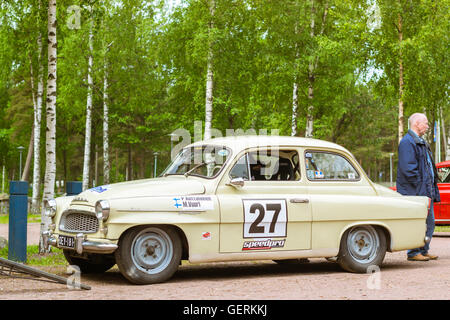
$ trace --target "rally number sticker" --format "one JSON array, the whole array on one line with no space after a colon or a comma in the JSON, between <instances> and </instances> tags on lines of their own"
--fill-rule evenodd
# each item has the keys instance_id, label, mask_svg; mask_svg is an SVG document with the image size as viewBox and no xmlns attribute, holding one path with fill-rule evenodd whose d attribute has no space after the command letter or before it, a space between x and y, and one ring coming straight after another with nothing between
<instances>
[{"instance_id":1,"label":"rally number sticker","mask_svg":"<svg viewBox=\"0 0 450 320\"><path fill-rule=\"evenodd\" d=\"M243 200L244 214L244 230L243 234L244 238L284 237L286 237L287 213L286 203L285 199L247 199Z\"/></svg>"}]
</instances>

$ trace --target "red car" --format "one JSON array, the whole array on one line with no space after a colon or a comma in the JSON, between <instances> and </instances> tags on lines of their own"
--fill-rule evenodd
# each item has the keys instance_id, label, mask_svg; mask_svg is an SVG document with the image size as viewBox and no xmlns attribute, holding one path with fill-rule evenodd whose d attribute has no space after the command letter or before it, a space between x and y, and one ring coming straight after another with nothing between
<instances>
[{"instance_id":1,"label":"red car","mask_svg":"<svg viewBox=\"0 0 450 320\"><path fill-rule=\"evenodd\" d=\"M441 202L434 203L434 207L435 221L436 225L450 225L450 160L442 162L436 164L441 183L438 183L438 186L440 193ZM396 187L392 187L391 190L396 190Z\"/></svg>"},{"instance_id":2,"label":"red car","mask_svg":"<svg viewBox=\"0 0 450 320\"><path fill-rule=\"evenodd\" d=\"M438 186L440 193L441 202L434 204L435 220L437 225L450 225L450 160L436 164L437 169L440 177L441 183L438 183Z\"/></svg>"}]
</instances>

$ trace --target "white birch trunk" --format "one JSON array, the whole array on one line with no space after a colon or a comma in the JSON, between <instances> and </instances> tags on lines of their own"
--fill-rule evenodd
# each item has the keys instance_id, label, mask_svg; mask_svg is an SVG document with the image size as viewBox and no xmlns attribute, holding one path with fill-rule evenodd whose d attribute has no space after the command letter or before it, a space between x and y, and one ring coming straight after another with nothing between
<instances>
[{"instance_id":1,"label":"white birch trunk","mask_svg":"<svg viewBox=\"0 0 450 320\"><path fill-rule=\"evenodd\" d=\"M212 34L214 26L215 4L215 0L210 0L210 13L209 36L209 45L207 61L207 69L206 92L205 115L205 128L204 139L210 139L211 137L212 120L213 114L213 92L214 84L213 59L214 59Z\"/></svg>"},{"instance_id":2,"label":"white birch trunk","mask_svg":"<svg viewBox=\"0 0 450 320\"><path fill-rule=\"evenodd\" d=\"M308 67L308 79L309 83L308 90L308 99L309 103L307 111L307 122L306 126L305 137L309 138L313 138L313 131L314 119L313 115L314 111L314 106L313 102L314 98L314 89L315 75L317 67L318 61L318 55L316 55L315 58L311 58ZM314 5L314 0L311 0L311 25L310 36L313 41L315 37L315 17L316 9ZM322 23L320 31L317 35L322 35L324 32L327 18L328 10L328 0L324 5L324 10L322 18Z\"/></svg>"},{"instance_id":3,"label":"white birch trunk","mask_svg":"<svg viewBox=\"0 0 450 320\"><path fill-rule=\"evenodd\" d=\"M445 123L442 110L442 107L439 107L439 111L441 123L442 139L442 140L444 143L444 160L448 160L450 156L449 150L449 146L447 138L447 135L445 131Z\"/></svg>"},{"instance_id":4,"label":"white birch trunk","mask_svg":"<svg viewBox=\"0 0 450 320\"><path fill-rule=\"evenodd\" d=\"M404 82L403 71L404 73L403 66L402 45L403 36L402 27L402 18L400 14L398 16L398 31L399 49L400 47L399 54L399 93L398 116L398 142L400 142L403 136L404 131L404 127L403 123L404 119L404 105L403 100Z\"/></svg>"},{"instance_id":5,"label":"white birch trunk","mask_svg":"<svg viewBox=\"0 0 450 320\"><path fill-rule=\"evenodd\" d=\"M297 120L298 100L298 84L296 80L295 81L293 87L293 99L292 112L291 131L291 136L296 136L297 132Z\"/></svg>"},{"instance_id":6,"label":"white birch trunk","mask_svg":"<svg viewBox=\"0 0 450 320\"><path fill-rule=\"evenodd\" d=\"M23 170L21 178L21 181L28 181L31 162L32 157L34 148L33 144L34 142L34 124L33 124L30 137L29 145L28 147L27 156Z\"/></svg>"},{"instance_id":7,"label":"white birch trunk","mask_svg":"<svg viewBox=\"0 0 450 320\"><path fill-rule=\"evenodd\" d=\"M314 59L310 59L308 67L308 79L309 83L308 90L308 97L307 120L305 133L305 137L309 138L313 138L313 121L314 121L313 117L314 107L313 103L314 93L314 86L313 88L314 82ZM311 0L311 15L310 32L311 40L313 40L315 35L314 28L315 30L315 7L314 0Z\"/></svg>"},{"instance_id":8,"label":"white birch trunk","mask_svg":"<svg viewBox=\"0 0 450 320\"><path fill-rule=\"evenodd\" d=\"M295 73L294 78L292 104L292 108L291 129L291 136L296 136L297 132L297 127L298 105L298 64L299 54L298 45L299 44L295 43L295 56L294 71ZM294 33L298 35L298 26L296 22L294 29Z\"/></svg>"},{"instance_id":9,"label":"white birch trunk","mask_svg":"<svg viewBox=\"0 0 450 320\"><path fill-rule=\"evenodd\" d=\"M103 184L110 184L110 172L109 149L109 122L108 91L108 68L107 59L105 56L104 71L104 77L103 100Z\"/></svg>"},{"instance_id":10,"label":"white birch trunk","mask_svg":"<svg viewBox=\"0 0 450 320\"><path fill-rule=\"evenodd\" d=\"M40 33L37 40L38 46L38 77L37 94L34 113L34 143L33 141L34 149L33 178L32 189L32 197L31 212L36 215L39 211L40 182L40 134L41 130L42 110L42 103L44 82L43 73L44 73L42 61L42 36ZM40 7L40 1L39 3L39 9Z\"/></svg>"},{"instance_id":11,"label":"white birch trunk","mask_svg":"<svg viewBox=\"0 0 450 320\"><path fill-rule=\"evenodd\" d=\"M446 160L450 160L450 128L447 135L447 142L446 147L445 158Z\"/></svg>"},{"instance_id":12,"label":"white birch trunk","mask_svg":"<svg viewBox=\"0 0 450 320\"><path fill-rule=\"evenodd\" d=\"M82 187L83 191L89 188L89 180L90 158L91 137L92 107L92 99L93 81L92 76L93 54L93 21L91 20L89 35L89 46L88 69L88 90L87 94L86 115L85 141L84 157L83 170Z\"/></svg>"},{"instance_id":13,"label":"white birch trunk","mask_svg":"<svg viewBox=\"0 0 450 320\"><path fill-rule=\"evenodd\" d=\"M56 173L56 109L57 87L57 48L56 25L57 21L56 16L56 0L49 0L48 5L48 68L47 91L46 120L47 120L46 137L46 165L44 183L44 190L43 199L45 200L54 198L54 192ZM42 232L47 230L51 222L50 218L44 215L44 211L42 209L41 221L40 254L46 251L42 242Z\"/></svg>"}]
</instances>

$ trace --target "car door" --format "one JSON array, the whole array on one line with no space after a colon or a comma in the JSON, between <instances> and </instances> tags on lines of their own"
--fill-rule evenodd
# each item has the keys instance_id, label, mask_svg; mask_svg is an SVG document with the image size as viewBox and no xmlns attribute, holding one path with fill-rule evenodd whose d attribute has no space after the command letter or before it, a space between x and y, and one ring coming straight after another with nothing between
<instances>
[{"instance_id":1,"label":"car door","mask_svg":"<svg viewBox=\"0 0 450 320\"><path fill-rule=\"evenodd\" d=\"M436 224L450 224L450 166L445 165L437 167L441 183L438 183L438 186L440 194L441 201L434 204Z\"/></svg>"},{"instance_id":2,"label":"car door","mask_svg":"<svg viewBox=\"0 0 450 320\"><path fill-rule=\"evenodd\" d=\"M343 154L337 150L326 150L310 148L305 150L304 155L309 196L313 210L312 211L312 249L318 249L339 247L339 238L344 227L348 224L356 221L369 220L377 216L376 208L377 200L375 196L376 192L361 172L358 171L355 163L347 155Z\"/></svg>"},{"instance_id":3,"label":"car door","mask_svg":"<svg viewBox=\"0 0 450 320\"><path fill-rule=\"evenodd\" d=\"M292 147L290 148L271 149L265 148L249 150L238 155L218 186L217 193L220 205L220 253L310 249L311 240L311 209L305 183L301 178L299 166L299 151ZM232 179L237 179L243 181L243 186L231 186Z\"/></svg>"}]
</instances>

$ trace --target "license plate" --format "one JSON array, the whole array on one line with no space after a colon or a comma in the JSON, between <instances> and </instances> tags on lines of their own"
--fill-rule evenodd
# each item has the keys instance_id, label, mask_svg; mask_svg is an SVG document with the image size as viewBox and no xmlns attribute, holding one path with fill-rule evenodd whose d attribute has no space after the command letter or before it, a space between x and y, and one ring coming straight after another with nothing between
<instances>
[{"instance_id":1,"label":"license plate","mask_svg":"<svg viewBox=\"0 0 450 320\"><path fill-rule=\"evenodd\" d=\"M72 248L72 249L75 248L75 238L73 237L60 235L58 238L58 245L59 247Z\"/></svg>"}]
</instances>

